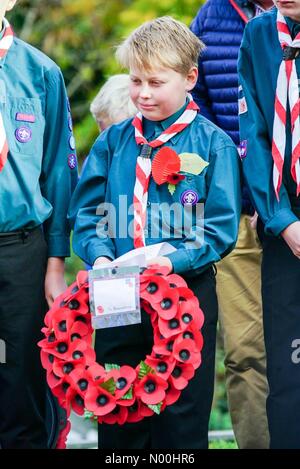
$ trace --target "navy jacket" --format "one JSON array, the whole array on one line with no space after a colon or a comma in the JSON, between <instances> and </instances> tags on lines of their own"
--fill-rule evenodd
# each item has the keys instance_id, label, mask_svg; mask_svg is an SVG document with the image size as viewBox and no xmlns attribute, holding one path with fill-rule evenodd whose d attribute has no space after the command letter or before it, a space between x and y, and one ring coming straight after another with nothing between
<instances>
[{"instance_id":1,"label":"navy jacket","mask_svg":"<svg viewBox=\"0 0 300 469\"><path fill-rule=\"evenodd\" d=\"M208 0L200 10L191 25L191 29L205 44L206 48L199 58L199 78L193 93L193 97L199 106L202 114L221 128L231 137L235 144L239 145L238 95L237 59L245 25L254 15L254 7L251 1L240 0ZM253 214L253 209L246 188L243 188L243 213Z\"/></svg>"}]
</instances>

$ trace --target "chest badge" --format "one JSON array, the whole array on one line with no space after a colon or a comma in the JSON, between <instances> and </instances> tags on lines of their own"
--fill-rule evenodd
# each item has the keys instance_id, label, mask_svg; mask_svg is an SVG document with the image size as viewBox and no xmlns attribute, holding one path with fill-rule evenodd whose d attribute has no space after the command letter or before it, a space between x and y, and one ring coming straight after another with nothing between
<instances>
[{"instance_id":1,"label":"chest badge","mask_svg":"<svg viewBox=\"0 0 300 469\"><path fill-rule=\"evenodd\" d=\"M22 143L26 143L31 140L32 136L32 132L30 128L26 126L22 126L18 128L17 128L15 132L15 136L18 141Z\"/></svg>"},{"instance_id":2,"label":"chest badge","mask_svg":"<svg viewBox=\"0 0 300 469\"><path fill-rule=\"evenodd\" d=\"M68 155L68 165L70 168L71 169L75 169L77 165L77 161L76 154L73 153Z\"/></svg>"},{"instance_id":3,"label":"chest badge","mask_svg":"<svg viewBox=\"0 0 300 469\"><path fill-rule=\"evenodd\" d=\"M194 205L198 203L199 197L196 191L189 189L190 190L186 190L181 194L180 199L182 205Z\"/></svg>"}]
</instances>

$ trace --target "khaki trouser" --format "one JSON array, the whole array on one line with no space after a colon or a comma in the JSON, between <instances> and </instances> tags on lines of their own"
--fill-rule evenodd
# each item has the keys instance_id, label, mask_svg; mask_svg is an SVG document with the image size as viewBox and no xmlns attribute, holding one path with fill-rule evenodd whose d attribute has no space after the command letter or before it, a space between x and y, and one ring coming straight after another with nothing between
<instances>
[{"instance_id":1,"label":"khaki trouser","mask_svg":"<svg viewBox=\"0 0 300 469\"><path fill-rule=\"evenodd\" d=\"M224 342L226 374L226 382L229 408L234 432L239 448L269 448L269 437L266 413L266 398L268 390L266 375L265 350L263 334L261 295L261 248L255 231L250 227L250 216L242 215L240 220L239 235L236 247L233 252L217 264L217 289L219 305L219 316Z\"/></svg>"}]
</instances>

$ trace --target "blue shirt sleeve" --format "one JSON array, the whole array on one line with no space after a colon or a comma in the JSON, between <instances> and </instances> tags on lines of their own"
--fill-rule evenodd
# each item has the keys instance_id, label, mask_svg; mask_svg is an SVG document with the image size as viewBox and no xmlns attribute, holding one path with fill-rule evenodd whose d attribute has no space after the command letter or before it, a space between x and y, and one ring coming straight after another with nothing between
<instances>
[{"instance_id":1,"label":"blue shirt sleeve","mask_svg":"<svg viewBox=\"0 0 300 469\"><path fill-rule=\"evenodd\" d=\"M115 259L115 248L112 240L106 230L105 218L107 214L105 210L105 202L107 180L109 167L109 163L111 152L108 141L106 138L107 132L105 131L98 138L93 146L85 164L79 183L76 188L71 201L69 212L69 218L74 229L73 246L75 253L91 266L98 257L107 257L111 259Z\"/></svg>"},{"instance_id":2,"label":"blue shirt sleeve","mask_svg":"<svg viewBox=\"0 0 300 469\"><path fill-rule=\"evenodd\" d=\"M62 74L58 68L53 68L45 73L46 86L45 109L45 119L44 148L40 182L42 196L51 204L53 208L51 216L43 223L45 238L48 245L48 257L64 257L70 255L70 248L69 244L70 228L67 218L67 212L71 196L77 181L76 157L75 149L70 147L70 139L72 135L70 128L70 115L68 106L68 100ZM67 163L73 161L71 168Z\"/></svg>"},{"instance_id":3,"label":"blue shirt sleeve","mask_svg":"<svg viewBox=\"0 0 300 469\"><path fill-rule=\"evenodd\" d=\"M263 102L259 103L256 87L256 81L254 75L252 54L255 49L251 45L250 39L251 33L248 26L246 26L238 60L239 81L241 86L239 99L243 101L243 111L239 114L240 130L240 137L246 151L246 155L243 159L243 170L246 182L256 209L265 226L265 232L277 236L289 225L298 220L292 211L287 191L283 183L281 186L280 193L280 200L277 201L273 184L273 160L271 152L271 144L269 136L267 123L261 109L264 104ZM274 119L272 114L269 119Z\"/></svg>"},{"instance_id":4,"label":"blue shirt sleeve","mask_svg":"<svg viewBox=\"0 0 300 469\"><path fill-rule=\"evenodd\" d=\"M181 273L191 270L195 271L199 273L204 270L213 263L217 262L234 248L238 233L241 205L241 188L239 162L237 151L234 145L230 144L220 147L216 146L212 151L210 162L208 169L206 184L208 188L208 192L204 207L204 218L201 230L201 222L198 218L197 225L193 228L194 233L198 233L198 239L190 241L187 237L179 246L176 252L172 253L166 256L172 261L174 272Z\"/></svg>"}]
</instances>

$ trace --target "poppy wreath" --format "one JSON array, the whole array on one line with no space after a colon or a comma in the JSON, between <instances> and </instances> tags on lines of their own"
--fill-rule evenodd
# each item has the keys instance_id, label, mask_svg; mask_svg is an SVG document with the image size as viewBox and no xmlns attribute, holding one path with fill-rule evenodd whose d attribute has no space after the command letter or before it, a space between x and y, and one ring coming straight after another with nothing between
<instances>
[{"instance_id":1,"label":"poppy wreath","mask_svg":"<svg viewBox=\"0 0 300 469\"><path fill-rule=\"evenodd\" d=\"M80 415L85 415L102 423L122 425L126 422L137 422L146 417L161 413L165 408L178 400L182 391L193 377L201 362L201 352L203 345L203 339L200 331L204 321L204 317L198 301L182 277L176 274L168 274L168 268L157 266L145 269L140 275L140 294L141 308L150 315L153 332L153 351L135 368L126 365L106 364L97 364L95 352L92 346L92 336L91 315L89 305L89 292L88 275L86 271L80 271L75 282L61 295L56 299L52 307L45 316L44 339L40 341L42 366L46 369L48 385L69 417L71 409Z\"/></svg>"}]
</instances>

